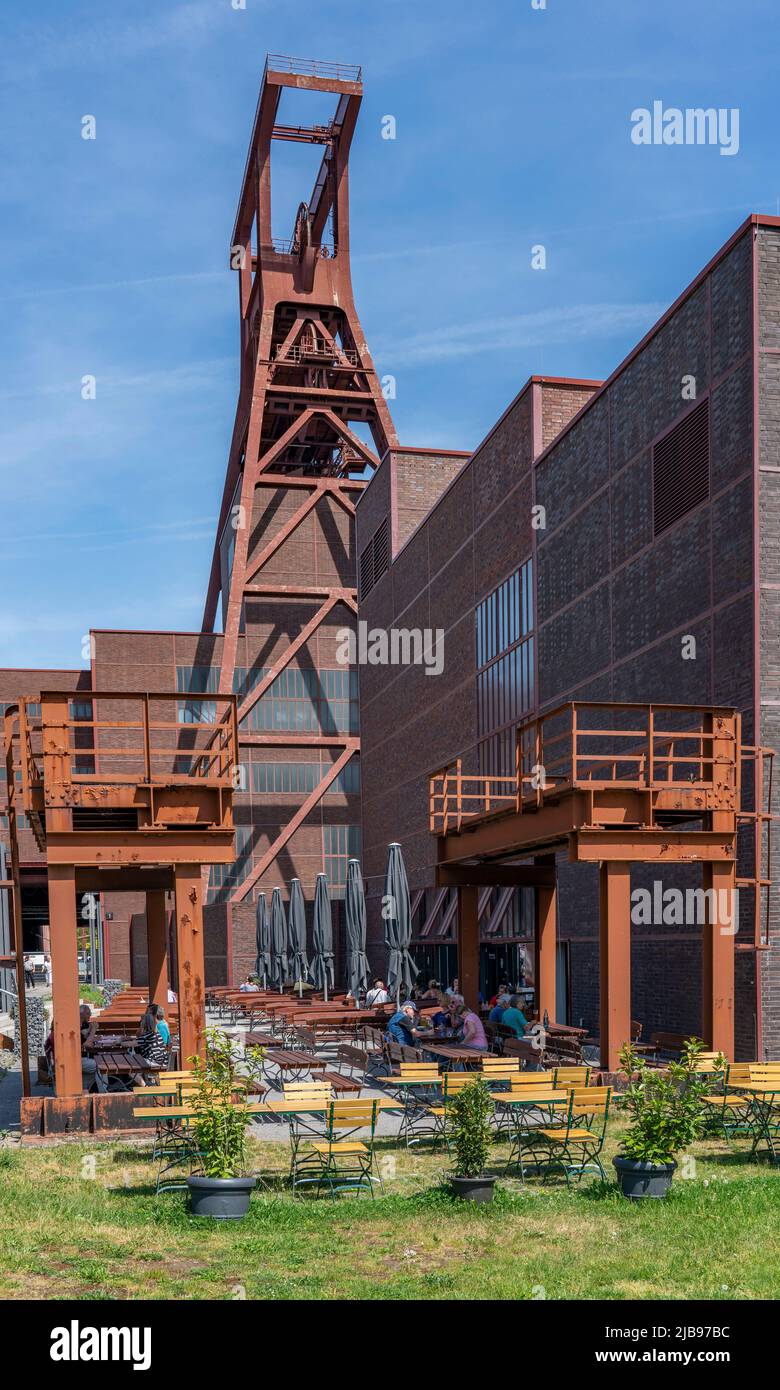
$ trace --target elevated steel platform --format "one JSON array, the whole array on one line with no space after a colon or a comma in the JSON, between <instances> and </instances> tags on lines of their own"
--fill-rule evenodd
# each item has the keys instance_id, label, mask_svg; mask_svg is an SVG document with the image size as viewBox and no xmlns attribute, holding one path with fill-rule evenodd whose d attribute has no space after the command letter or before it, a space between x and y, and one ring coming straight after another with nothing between
<instances>
[{"instance_id":1,"label":"elevated steel platform","mask_svg":"<svg viewBox=\"0 0 780 1390\"><path fill-rule=\"evenodd\" d=\"M461 758L430 775L430 830L437 838L437 885L458 886L463 896L461 917L467 919L473 936L474 894L486 882L535 886L537 897L537 971L541 1009L555 1009L555 856L563 851L572 862L599 864L601 879L601 1022L602 1062L614 1070L622 1043L630 1039L630 863L659 865L702 863L707 917L704 936L704 1027L713 1045L733 1056L733 994L735 938L739 929L735 888L751 891L754 922L752 949L764 949L768 938L768 890L771 880L770 813L772 751L742 743L741 718L733 709L705 706L571 702L522 724L517 731L515 769L512 776L489 776L465 769ZM736 877L737 839L742 830L752 843L753 876ZM724 892L733 907L726 922L716 914Z\"/></svg>"},{"instance_id":2,"label":"elevated steel platform","mask_svg":"<svg viewBox=\"0 0 780 1390\"><path fill-rule=\"evenodd\" d=\"M179 995L180 1053L185 1058L201 1051L204 1026L203 870L208 865L234 862L233 790L237 783L238 745L236 698L229 694L200 699L158 693L42 691L8 707L3 718L11 850L15 961L19 999L24 997L18 832L20 815L26 815L46 862L49 892L56 1096L81 1096L82 1078L78 1001L77 894L106 890L146 892L151 1001L165 1005L169 983L165 891L174 892ZM30 1094L26 1045L23 1050L25 1094Z\"/></svg>"}]
</instances>

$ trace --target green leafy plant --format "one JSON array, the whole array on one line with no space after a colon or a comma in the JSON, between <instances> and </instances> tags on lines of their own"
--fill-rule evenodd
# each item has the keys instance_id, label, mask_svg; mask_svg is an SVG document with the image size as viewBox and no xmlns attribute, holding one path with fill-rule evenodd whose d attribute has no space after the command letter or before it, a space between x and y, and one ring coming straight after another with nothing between
<instances>
[{"instance_id":1,"label":"green leafy plant","mask_svg":"<svg viewBox=\"0 0 780 1390\"><path fill-rule=\"evenodd\" d=\"M691 1038L686 1043L679 1062L671 1062L663 1069L649 1067L644 1057L630 1044L626 1044L621 1054L620 1069L628 1077L629 1085L623 1096L625 1109L630 1117L630 1128L623 1141L624 1156L635 1161L664 1164L672 1162L676 1154L684 1150L701 1135L705 1121L701 1100L710 1088L706 1077L696 1071L703 1046L700 1040ZM720 1056L715 1063L716 1071L727 1064Z\"/></svg>"},{"instance_id":2,"label":"green leafy plant","mask_svg":"<svg viewBox=\"0 0 780 1390\"><path fill-rule=\"evenodd\" d=\"M262 1064L262 1051L254 1048L251 1057L244 1058L237 1044L219 1028L206 1029L204 1057L195 1056L190 1059L195 1087L191 1100L195 1115L193 1124L198 1150L202 1157L204 1176L212 1178L230 1178L244 1175L246 1163L245 1146L246 1132L251 1116L247 1108L247 1096Z\"/></svg>"},{"instance_id":3,"label":"green leafy plant","mask_svg":"<svg viewBox=\"0 0 780 1390\"><path fill-rule=\"evenodd\" d=\"M448 1105L448 1128L455 1150L455 1176L473 1179L482 1175L488 1158L492 1136L489 1119L493 1109L493 1102L489 1088L481 1077L476 1077L474 1081L459 1091Z\"/></svg>"}]
</instances>

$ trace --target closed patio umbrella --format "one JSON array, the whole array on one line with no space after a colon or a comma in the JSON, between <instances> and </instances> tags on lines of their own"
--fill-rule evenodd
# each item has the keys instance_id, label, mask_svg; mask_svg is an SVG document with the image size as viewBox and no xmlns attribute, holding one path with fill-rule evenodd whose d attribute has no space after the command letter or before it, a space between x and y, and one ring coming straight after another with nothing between
<instances>
[{"instance_id":1,"label":"closed patio umbrella","mask_svg":"<svg viewBox=\"0 0 780 1390\"><path fill-rule=\"evenodd\" d=\"M400 1005L401 991L407 998L419 971L408 952L411 939L411 907L408 882L400 844L393 843L389 846L384 889L383 912L385 923L385 944L388 950L388 992L396 995L396 1003Z\"/></svg>"},{"instance_id":2,"label":"closed patio umbrella","mask_svg":"<svg viewBox=\"0 0 780 1390\"><path fill-rule=\"evenodd\" d=\"M328 987L333 988L334 980L334 965L331 903L326 875L322 873L317 875L314 904L313 937L314 956L311 972L311 977L316 987L323 989L326 1002L328 998Z\"/></svg>"},{"instance_id":3,"label":"closed patio umbrella","mask_svg":"<svg viewBox=\"0 0 780 1390\"><path fill-rule=\"evenodd\" d=\"M368 964L365 952L366 940L366 911L363 882L359 862L355 858L348 861L345 901L346 933L346 975L348 988L357 999L358 989L366 987L368 980Z\"/></svg>"},{"instance_id":4,"label":"closed patio umbrella","mask_svg":"<svg viewBox=\"0 0 780 1390\"><path fill-rule=\"evenodd\" d=\"M304 900L299 878L293 878L291 882L288 915L290 960L293 982L299 985L299 991L302 995L302 984L309 976L309 966L306 949L306 921Z\"/></svg>"},{"instance_id":5,"label":"closed patio umbrella","mask_svg":"<svg viewBox=\"0 0 780 1390\"><path fill-rule=\"evenodd\" d=\"M281 898L280 888L274 887L272 895L271 905L270 938L271 984L282 993L284 984L288 978L288 946L287 925Z\"/></svg>"},{"instance_id":6,"label":"closed patio umbrella","mask_svg":"<svg viewBox=\"0 0 780 1390\"><path fill-rule=\"evenodd\" d=\"M256 950L255 975L263 981L264 989L271 971L270 956L270 924L268 916L265 893L258 894L256 905Z\"/></svg>"}]
</instances>

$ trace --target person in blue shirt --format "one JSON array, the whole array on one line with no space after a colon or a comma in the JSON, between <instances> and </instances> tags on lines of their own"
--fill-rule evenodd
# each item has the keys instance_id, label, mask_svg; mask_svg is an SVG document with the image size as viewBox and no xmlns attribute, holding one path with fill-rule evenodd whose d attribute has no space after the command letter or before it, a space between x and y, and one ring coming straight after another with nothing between
<instances>
[{"instance_id":1,"label":"person in blue shirt","mask_svg":"<svg viewBox=\"0 0 780 1390\"><path fill-rule=\"evenodd\" d=\"M517 1037L523 1037L527 1024L527 1020L521 1009L521 997L513 994L509 1002L509 1006L502 1016L501 1023L512 1030Z\"/></svg>"},{"instance_id":2,"label":"person in blue shirt","mask_svg":"<svg viewBox=\"0 0 780 1390\"><path fill-rule=\"evenodd\" d=\"M509 996L505 994L501 994L497 999L495 1005L489 1014L488 1018L491 1023L497 1024L502 1022L504 1013L509 1006Z\"/></svg>"},{"instance_id":3,"label":"person in blue shirt","mask_svg":"<svg viewBox=\"0 0 780 1390\"><path fill-rule=\"evenodd\" d=\"M157 1031L161 1036L166 1047L170 1044L171 1036L169 1026L165 1018L165 1012L163 1007L158 1005L156 1010L157 1014Z\"/></svg>"},{"instance_id":4,"label":"person in blue shirt","mask_svg":"<svg viewBox=\"0 0 780 1390\"><path fill-rule=\"evenodd\" d=\"M388 1041L394 1041L402 1045L415 1046L415 1041L413 1027L415 1012L414 1005L410 1002L405 1002L392 1016L388 1022L385 1036Z\"/></svg>"}]
</instances>

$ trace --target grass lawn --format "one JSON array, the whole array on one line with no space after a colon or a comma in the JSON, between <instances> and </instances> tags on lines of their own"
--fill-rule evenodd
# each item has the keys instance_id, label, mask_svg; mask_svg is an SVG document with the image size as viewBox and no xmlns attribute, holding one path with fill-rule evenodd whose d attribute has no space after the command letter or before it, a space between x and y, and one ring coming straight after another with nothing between
<instances>
[{"instance_id":1,"label":"grass lawn","mask_svg":"<svg viewBox=\"0 0 780 1390\"><path fill-rule=\"evenodd\" d=\"M746 1142L706 1140L695 1146L695 1177L676 1178L668 1201L630 1204L614 1188L586 1178L579 1187L503 1179L492 1208L479 1210L452 1200L443 1184L447 1156L380 1143L377 1153L396 1170L386 1176L386 1197L295 1198L272 1176L286 1169L288 1151L284 1143L252 1143L253 1161L269 1183L253 1197L250 1214L242 1224L199 1222L187 1215L187 1193L153 1194L154 1169L144 1148L131 1144L64 1144L54 1148L0 1149L0 1298L298 1299L774 1299L780 1294L780 1169L748 1164ZM611 1120L605 1166L618 1149L621 1121Z\"/></svg>"}]
</instances>

